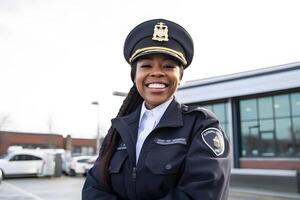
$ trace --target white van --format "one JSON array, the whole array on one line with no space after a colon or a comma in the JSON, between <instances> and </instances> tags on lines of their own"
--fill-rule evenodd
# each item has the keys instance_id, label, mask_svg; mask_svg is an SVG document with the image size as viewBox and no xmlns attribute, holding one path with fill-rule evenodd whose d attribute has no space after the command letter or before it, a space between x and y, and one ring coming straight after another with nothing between
<instances>
[{"instance_id":1,"label":"white van","mask_svg":"<svg viewBox=\"0 0 300 200\"><path fill-rule=\"evenodd\" d=\"M44 152L46 155L46 161L48 169L49 170L45 170L45 175L52 175L57 174L57 171L55 172L51 172L52 169L53 171L56 165L56 170L59 170L63 173L68 174L70 169L69 170L69 165L72 159L71 152L67 150L61 149L40 149L40 151ZM60 158L58 162L57 158L57 156L58 154ZM53 164L50 164L51 163Z\"/></svg>"}]
</instances>

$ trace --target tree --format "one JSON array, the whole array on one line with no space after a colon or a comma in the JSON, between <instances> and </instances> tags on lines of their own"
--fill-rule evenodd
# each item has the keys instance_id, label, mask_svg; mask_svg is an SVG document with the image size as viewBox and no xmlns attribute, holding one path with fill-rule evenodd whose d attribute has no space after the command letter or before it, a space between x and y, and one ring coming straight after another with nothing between
<instances>
[{"instance_id":1,"label":"tree","mask_svg":"<svg viewBox=\"0 0 300 200\"><path fill-rule=\"evenodd\" d=\"M53 120L52 115L49 115L46 123L47 124L48 132L51 133L52 133L53 129Z\"/></svg>"},{"instance_id":2,"label":"tree","mask_svg":"<svg viewBox=\"0 0 300 200\"><path fill-rule=\"evenodd\" d=\"M11 122L10 118L8 114L3 114L5 115L0 115L0 130L1 130Z\"/></svg>"}]
</instances>

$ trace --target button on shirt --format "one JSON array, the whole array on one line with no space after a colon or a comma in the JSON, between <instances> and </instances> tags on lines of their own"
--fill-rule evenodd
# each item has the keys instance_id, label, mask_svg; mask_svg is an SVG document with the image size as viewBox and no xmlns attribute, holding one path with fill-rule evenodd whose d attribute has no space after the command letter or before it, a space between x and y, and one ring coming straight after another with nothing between
<instances>
[{"instance_id":1,"label":"button on shirt","mask_svg":"<svg viewBox=\"0 0 300 200\"><path fill-rule=\"evenodd\" d=\"M171 99L156 107L150 110L148 110L145 106L145 102L143 102L141 110L140 118L139 122L138 135L136 146L136 164L138 161L139 155L142 148L144 142L147 137L155 127L156 127L167 108L173 99L172 97Z\"/></svg>"}]
</instances>

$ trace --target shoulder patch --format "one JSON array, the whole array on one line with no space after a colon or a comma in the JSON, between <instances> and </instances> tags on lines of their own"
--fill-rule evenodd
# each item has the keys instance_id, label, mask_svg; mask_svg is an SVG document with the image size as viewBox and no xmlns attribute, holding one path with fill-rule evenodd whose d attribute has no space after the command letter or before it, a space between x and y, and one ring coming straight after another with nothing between
<instances>
[{"instance_id":1,"label":"shoulder patch","mask_svg":"<svg viewBox=\"0 0 300 200\"><path fill-rule=\"evenodd\" d=\"M213 152L216 156L219 156L223 154L225 149L224 137L222 133L219 129L215 128L206 128L201 134L201 136L204 142Z\"/></svg>"}]
</instances>

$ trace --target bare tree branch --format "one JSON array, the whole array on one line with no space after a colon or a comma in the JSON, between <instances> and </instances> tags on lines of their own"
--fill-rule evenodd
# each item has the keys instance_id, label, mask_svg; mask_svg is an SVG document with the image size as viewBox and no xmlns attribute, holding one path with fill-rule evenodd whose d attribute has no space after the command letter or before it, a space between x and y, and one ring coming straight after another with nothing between
<instances>
[{"instance_id":1,"label":"bare tree branch","mask_svg":"<svg viewBox=\"0 0 300 200\"><path fill-rule=\"evenodd\" d=\"M9 115L7 114L0 116L0 130L1 130L11 122L10 119Z\"/></svg>"}]
</instances>

